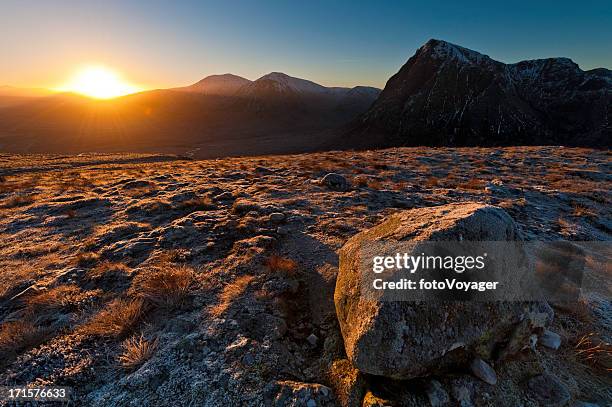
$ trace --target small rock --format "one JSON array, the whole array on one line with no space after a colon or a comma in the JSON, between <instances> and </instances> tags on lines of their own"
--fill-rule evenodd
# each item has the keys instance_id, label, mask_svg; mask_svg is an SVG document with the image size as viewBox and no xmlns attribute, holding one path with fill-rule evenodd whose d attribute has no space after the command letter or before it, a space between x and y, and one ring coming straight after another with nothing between
<instances>
[{"instance_id":1,"label":"small rock","mask_svg":"<svg viewBox=\"0 0 612 407\"><path fill-rule=\"evenodd\" d=\"M556 377L549 374L545 373L533 377L528 381L527 385L531 396L542 405L549 407L563 406L570 400L570 393L566 386Z\"/></svg>"},{"instance_id":2,"label":"small rock","mask_svg":"<svg viewBox=\"0 0 612 407\"><path fill-rule=\"evenodd\" d=\"M250 366L254 364L255 360L252 354L247 353L242 359L242 361L245 365Z\"/></svg>"},{"instance_id":3,"label":"small rock","mask_svg":"<svg viewBox=\"0 0 612 407\"><path fill-rule=\"evenodd\" d=\"M561 337L556 333L546 329L539 339L539 342L544 346L551 349L556 350L560 347L561 343Z\"/></svg>"},{"instance_id":4,"label":"small rock","mask_svg":"<svg viewBox=\"0 0 612 407\"><path fill-rule=\"evenodd\" d=\"M432 407L443 406L450 401L448 393L444 389L441 383L435 380L431 380L427 385L426 390L427 395L430 403Z\"/></svg>"},{"instance_id":5,"label":"small rock","mask_svg":"<svg viewBox=\"0 0 612 407\"><path fill-rule=\"evenodd\" d=\"M279 226L276 231L279 235L287 235L290 233L291 229L287 226Z\"/></svg>"},{"instance_id":6,"label":"small rock","mask_svg":"<svg viewBox=\"0 0 612 407\"><path fill-rule=\"evenodd\" d=\"M316 346L318 342L318 338L315 334L311 334L307 337L307 341L313 346Z\"/></svg>"},{"instance_id":7,"label":"small rock","mask_svg":"<svg viewBox=\"0 0 612 407\"><path fill-rule=\"evenodd\" d=\"M283 221L284 219L285 221L286 216L284 213L276 212L275 213L271 213L269 216L269 221L274 223L278 223Z\"/></svg>"},{"instance_id":8,"label":"small rock","mask_svg":"<svg viewBox=\"0 0 612 407\"><path fill-rule=\"evenodd\" d=\"M472 400L472 389L466 385L456 383L452 385L451 392L454 399L458 401L461 407L473 406Z\"/></svg>"},{"instance_id":9,"label":"small rock","mask_svg":"<svg viewBox=\"0 0 612 407\"><path fill-rule=\"evenodd\" d=\"M497 377L495 372L492 367L480 358L475 358L472 362L470 366L472 373L477 377L486 383L493 385L497 384Z\"/></svg>"},{"instance_id":10,"label":"small rock","mask_svg":"<svg viewBox=\"0 0 612 407\"><path fill-rule=\"evenodd\" d=\"M333 190L340 191L345 191L349 189L349 184L345 177L339 174L335 173L330 173L325 175L321 181L322 184Z\"/></svg>"},{"instance_id":11,"label":"small rock","mask_svg":"<svg viewBox=\"0 0 612 407\"><path fill-rule=\"evenodd\" d=\"M529 338L529 347L530 349L535 351L538 340L538 336L536 334L532 334Z\"/></svg>"},{"instance_id":12,"label":"small rock","mask_svg":"<svg viewBox=\"0 0 612 407\"><path fill-rule=\"evenodd\" d=\"M223 192L218 195L214 196L213 200L218 200L220 201L225 200L229 200L234 198L233 194L231 192L227 191L226 191L224 192Z\"/></svg>"},{"instance_id":13,"label":"small rock","mask_svg":"<svg viewBox=\"0 0 612 407\"><path fill-rule=\"evenodd\" d=\"M335 405L333 393L330 389L323 385L315 383L306 383L290 381L279 381L270 383L264 388L264 395L266 402L262 405L268 405L276 407L295 406L302 406L315 407L317 406L326 407Z\"/></svg>"}]
</instances>

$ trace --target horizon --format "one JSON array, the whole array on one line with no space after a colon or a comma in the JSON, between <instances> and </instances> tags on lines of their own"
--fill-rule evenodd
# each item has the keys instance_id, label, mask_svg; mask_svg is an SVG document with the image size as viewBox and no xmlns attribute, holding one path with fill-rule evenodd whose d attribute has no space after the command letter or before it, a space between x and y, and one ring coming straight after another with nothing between
<instances>
[{"instance_id":1,"label":"horizon","mask_svg":"<svg viewBox=\"0 0 612 407\"><path fill-rule=\"evenodd\" d=\"M104 4L63 1L48 3L5 1L0 17L1 43L5 63L0 68L0 84L19 88L58 89L74 78L86 66L102 66L110 68L139 90L163 89L190 85L210 75L230 73L252 80L276 71L331 87L375 86L382 89L387 81L429 38L436 38L474 50L504 63L514 63L523 60L556 57L569 57L584 70L612 67L612 53L601 51L610 48L606 38L612 37L612 30L606 20L608 6L602 1L589 2L588 7L567 2L530 4L525 1L508 8L475 1L461 5L445 0L432 5L391 3L356 7L341 2L330 5L317 2L305 5L270 2L263 5L244 0L231 11L216 2L186 2L172 6L156 3L110 1Z\"/></svg>"},{"instance_id":2,"label":"horizon","mask_svg":"<svg viewBox=\"0 0 612 407\"><path fill-rule=\"evenodd\" d=\"M191 86L210 77L231 75L239 77L253 82L266 76L275 73L280 73L295 78L310 81L328 87L339 87L352 88L361 86L374 87L383 90L388 79L380 86L358 84L346 85L323 84L309 78L301 77L296 76L290 73L274 70L253 78L251 78L237 74L231 71L225 72L217 72L209 73L194 81L187 84L175 84L168 87L136 87L123 93L108 97L98 97L85 94L77 90L63 87L24 87L11 84L0 84L0 88L11 88L21 90L44 91L54 94L67 93L71 93L95 99L111 99L149 91L178 88ZM487 53L481 52L462 45L450 42L443 39L435 38L431 38L417 47L412 54L407 57L405 62L401 65L397 67L398 71L427 41L434 40L438 40L449 44L466 48L486 56L491 57ZM578 65L583 71L590 70L584 68L571 58L562 56L553 56L541 58L533 58L533 60L537 59L560 58L568 58ZM503 61L498 61L507 64L513 64L527 60L522 58L521 60L509 62ZM602 68L609 69L605 67L597 67L589 69ZM98 65L93 67L98 69ZM103 69L105 67L99 66Z\"/></svg>"}]
</instances>

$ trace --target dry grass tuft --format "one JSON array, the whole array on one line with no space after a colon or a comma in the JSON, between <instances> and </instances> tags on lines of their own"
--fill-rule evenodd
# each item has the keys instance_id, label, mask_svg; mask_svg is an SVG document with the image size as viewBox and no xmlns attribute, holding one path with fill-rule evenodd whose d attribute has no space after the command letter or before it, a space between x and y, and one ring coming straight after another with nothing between
<instances>
[{"instance_id":1,"label":"dry grass tuft","mask_svg":"<svg viewBox=\"0 0 612 407\"><path fill-rule=\"evenodd\" d=\"M465 182L458 185L459 188L469 190L480 190L484 189L486 183L482 180L477 178L471 178Z\"/></svg>"},{"instance_id":2,"label":"dry grass tuft","mask_svg":"<svg viewBox=\"0 0 612 407\"><path fill-rule=\"evenodd\" d=\"M91 320L81 327L81 332L86 335L121 338L119 337L124 337L133 331L141 321L145 313L145 305L141 299L130 300L124 299L116 299L107 305L107 307L94 316Z\"/></svg>"},{"instance_id":3,"label":"dry grass tuft","mask_svg":"<svg viewBox=\"0 0 612 407\"><path fill-rule=\"evenodd\" d=\"M3 201L0 205L1 208L5 208L7 209L29 205L35 202L35 197L32 195L23 195L15 195Z\"/></svg>"},{"instance_id":4,"label":"dry grass tuft","mask_svg":"<svg viewBox=\"0 0 612 407\"><path fill-rule=\"evenodd\" d=\"M185 262L188 258L190 253L188 249L178 248L176 249L170 249L165 251L159 255L158 259L159 263L163 264L170 263L178 263Z\"/></svg>"},{"instance_id":5,"label":"dry grass tuft","mask_svg":"<svg viewBox=\"0 0 612 407\"><path fill-rule=\"evenodd\" d=\"M209 196L199 196L182 202L177 205L178 208L184 210L208 210L213 209L216 207Z\"/></svg>"},{"instance_id":6,"label":"dry grass tuft","mask_svg":"<svg viewBox=\"0 0 612 407\"><path fill-rule=\"evenodd\" d=\"M86 274L89 280L98 280L103 278L108 275L125 274L129 273L130 268L124 264L119 262L113 262L106 260L98 264Z\"/></svg>"},{"instance_id":7,"label":"dry grass tuft","mask_svg":"<svg viewBox=\"0 0 612 407\"><path fill-rule=\"evenodd\" d=\"M367 182L367 187L371 189L378 190L380 190L384 188L383 184L380 181L376 180L371 180Z\"/></svg>"},{"instance_id":8,"label":"dry grass tuft","mask_svg":"<svg viewBox=\"0 0 612 407\"><path fill-rule=\"evenodd\" d=\"M77 257L76 261L78 266L83 267L88 267L92 266L99 260L100 256L98 253L92 252L83 252L85 253L80 253Z\"/></svg>"},{"instance_id":9,"label":"dry grass tuft","mask_svg":"<svg viewBox=\"0 0 612 407\"><path fill-rule=\"evenodd\" d=\"M139 336L134 336L125 340L122 345L123 352L119 355L118 360L122 368L129 371L133 371L135 370L151 358L154 354L157 348L158 342L157 338L152 341L146 340L142 334Z\"/></svg>"},{"instance_id":10,"label":"dry grass tuft","mask_svg":"<svg viewBox=\"0 0 612 407\"><path fill-rule=\"evenodd\" d=\"M362 188L367 186L368 184L368 177L360 175L353 178L353 184L357 186Z\"/></svg>"},{"instance_id":11,"label":"dry grass tuft","mask_svg":"<svg viewBox=\"0 0 612 407\"><path fill-rule=\"evenodd\" d=\"M612 372L612 344L605 342L596 336L595 333L590 333L579 337L574 346L575 355L580 362L584 364L587 364L598 370L609 373Z\"/></svg>"},{"instance_id":12,"label":"dry grass tuft","mask_svg":"<svg viewBox=\"0 0 612 407\"><path fill-rule=\"evenodd\" d=\"M35 326L29 322L21 321L6 322L0 325L0 367L15 358L18 354L42 344L48 337L50 331Z\"/></svg>"},{"instance_id":13,"label":"dry grass tuft","mask_svg":"<svg viewBox=\"0 0 612 407\"><path fill-rule=\"evenodd\" d=\"M187 266L175 266L168 264L163 264L160 269L156 270L151 273L141 273L132 285L132 290L146 302L156 307L171 310L180 308L186 304L194 289L195 283L195 278L193 269Z\"/></svg>"},{"instance_id":14,"label":"dry grass tuft","mask_svg":"<svg viewBox=\"0 0 612 407\"><path fill-rule=\"evenodd\" d=\"M276 272L281 272L288 275L295 275L297 268L297 264L294 260L276 255L273 255L266 260L266 265L271 271Z\"/></svg>"},{"instance_id":15,"label":"dry grass tuft","mask_svg":"<svg viewBox=\"0 0 612 407\"><path fill-rule=\"evenodd\" d=\"M86 298L89 294L76 285L64 285L37 293L25 298L26 308L26 315L34 319L39 322L55 316L60 311L65 308L73 305Z\"/></svg>"},{"instance_id":16,"label":"dry grass tuft","mask_svg":"<svg viewBox=\"0 0 612 407\"><path fill-rule=\"evenodd\" d=\"M430 188L435 187L439 185L439 179L435 177L430 177L426 179L424 183L424 186Z\"/></svg>"},{"instance_id":17,"label":"dry grass tuft","mask_svg":"<svg viewBox=\"0 0 612 407\"><path fill-rule=\"evenodd\" d=\"M221 316L229 308L233 301L245 292L249 285L254 279L255 277L251 275L246 275L238 278L232 283L226 285L218 298L218 304L213 307L209 312L214 316Z\"/></svg>"},{"instance_id":18,"label":"dry grass tuft","mask_svg":"<svg viewBox=\"0 0 612 407\"><path fill-rule=\"evenodd\" d=\"M593 218L597 217L597 214L591 209L583 205L577 203L573 205L573 210L572 214L574 217L587 218Z\"/></svg>"}]
</instances>

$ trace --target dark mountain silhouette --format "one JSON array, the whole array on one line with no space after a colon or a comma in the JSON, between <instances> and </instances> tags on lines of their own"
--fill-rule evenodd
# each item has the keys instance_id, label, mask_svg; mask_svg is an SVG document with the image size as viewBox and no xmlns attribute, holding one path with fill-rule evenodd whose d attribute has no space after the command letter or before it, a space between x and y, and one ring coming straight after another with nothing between
<instances>
[{"instance_id":1,"label":"dark mountain silhouette","mask_svg":"<svg viewBox=\"0 0 612 407\"><path fill-rule=\"evenodd\" d=\"M35 98L47 96L53 94L53 92L45 89L33 88L22 88L10 86L0 86L0 108L19 104L33 100Z\"/></svg>"},{"instance_id":2,"label":"dark mountain silhouette","mask_svg":"<svg viewBox=\"0 0 612 407\"><path fill-rule=\"evenodd\" d=\"M279 73L272 73L252 82L234 75L214 75L188 87L144 92L106 101L94 100L73 94L58 94L30 99L25 102L0 108L0 150L10 152L47 152L70 153L92 151L177 151L197 150L200 156L217 156L298 152L318 149L331 135L330 131L344 125L365 111L375 99L380 90L373 88L328 88L312 82Z\"/></svg>"},{"instance_id":3,"label":"dark mountain silhouette","mask_svg":"<svg viewBox=\"0 0 612 407\"><path fill-rule=\"evenodd\" d=\"M336 147L349 146L354 148L407 145L487 146L498 145L543 145L552 144L586 146L609 146L612 139L612 72L606 69L582 70L568 58L553 58L525 61L514 64L504 64L474 51L439 40L430 40L417 51L398 72L390 78L379 97L369 110L353 123L345 134L334 141Z\"/></svg>"},{"instance_id":4,"label":"dark mountain silhouette","mask_svg":"<svg viewBox=\"0 0 612 407\"><path fill-rule=\"evenodd\" d=\"M193 92L205 95L232 96L238 91L238 89L247 84L251 83L251 81L242 77L227 73L229 74L215 75L209 76L191 85L185 87L175 88L174 90Z\"/></svg>"}]
</instances>

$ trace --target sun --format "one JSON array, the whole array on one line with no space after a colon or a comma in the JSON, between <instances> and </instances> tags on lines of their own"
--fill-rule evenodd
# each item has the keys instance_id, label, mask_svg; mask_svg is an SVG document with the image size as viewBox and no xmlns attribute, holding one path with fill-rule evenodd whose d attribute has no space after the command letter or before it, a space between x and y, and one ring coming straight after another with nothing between
<instances>
[{"instance_id":1,"label":"sun","mask_svg":"<svg viewBox=\"0 0 612 407\"><path fill-rule=\"evenodd\" d=\"M101 99L109 99L137 92L141 89L125 81L115 72L105 67L99 66L91 66L83 69L76 74L61 90L78 93L92 98Z\"/></svg>"}]
</instances>

